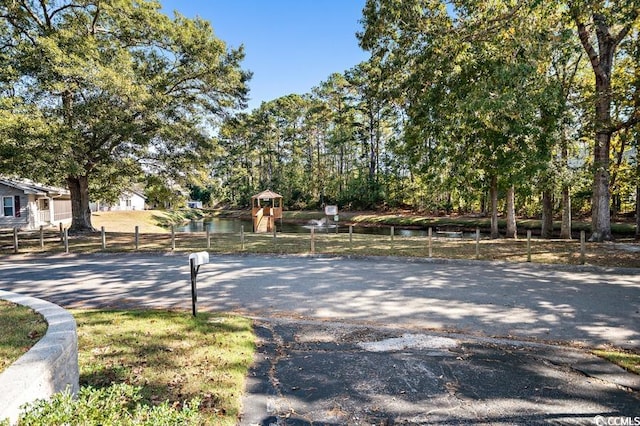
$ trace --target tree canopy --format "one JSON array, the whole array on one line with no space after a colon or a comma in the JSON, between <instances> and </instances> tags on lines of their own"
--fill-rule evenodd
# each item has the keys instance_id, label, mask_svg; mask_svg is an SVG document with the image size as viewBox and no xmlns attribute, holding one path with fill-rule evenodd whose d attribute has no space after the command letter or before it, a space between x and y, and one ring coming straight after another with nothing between
<instances>
[{"instance_id":1,"label":"tree canopy","mask_svg":"<svg viewBox=\"0 0 640 426\"><path fill-rule=\"evenodd\" d=\"M256 192L270 187L283 195L288 208L315 208L331 202L345 208L410 208L439 213L490 213L493 235L498 236L498 214L507 215L507 236L517 236L515 215L542 216L542 236L552 235L554 215L563 215L561 236L571 238L571 215L591 215L593 241L611 239L611 216L640 211L640 77L640 5L639 0L542 2L538 0L461 1L455 0L366 0L357 40L371 55L369 60L328 76L308 93L292 94L264 102L258 109L242 112L249 74L241 69L242 48L229 50L205 20L164 16L153 1L111 0L93 2L0 0L0 115L0 168L52 180L64 178L80 204L73 209L83 227L90 227L85 214L87 188L104 195L143 172L153 174L154 189L162 180L189 181L192 195L243 207Z\"/></svg>"},{"instance_id":2,"label":"tree canopy","mask_svg":"<svg viewBox=\"0 0 640 426\"><path fill-rule=\"evenodd\" d=\"M637 164L638 100L638 0L618 2L583 1L565 2L516 1L368 0L363 10L362 30L357 36L362 47L371 53L371 59L349 70L329 76L290 110L290 97L274 100L228 125L221 144L232 153L242 143L245 183L249 186L266 185L290 188L281 191L295 206L310 206L333 202L356 208L395 206L451 212L491 211L497 236L497 218L502 200L510 228L508 234L515 237L515 214L543 214L542 236L551 236L553 215L561 210L563 219L562 236L571 237L571 213L585 214L590 208L594 240L611 239L609 208L616 214L637 202L632 189L638 187L638 175L631 166ZM610 87L602 89L598 80L607 62ZM606 116L601 116L603 101L609 105ZM281 149L292 145L299 149Z\"/></svg>"},{"instance_id":3,"label":"tree canopy","mask_svg":"<svg viewBox=\"0 0 640 426\"><path fill-rule=\"evenodd\" d=\"M244 106L250 74L240 68L244 49L228 49L223 41L216 38L209 22L199 19L188 19L178 14L172 19L161 12L159 2L146 0L46 1L24 0L1 0L0 5L0 70L0 146L2 170L51 181L64 179L72 194L73 218L72 231L90 230L89 185L98 191L121 187L122 183L146 170L152 170L166 178L183 179L211 159L211 119L224 117L228 111Z\"/></svg>"}]
</instances>

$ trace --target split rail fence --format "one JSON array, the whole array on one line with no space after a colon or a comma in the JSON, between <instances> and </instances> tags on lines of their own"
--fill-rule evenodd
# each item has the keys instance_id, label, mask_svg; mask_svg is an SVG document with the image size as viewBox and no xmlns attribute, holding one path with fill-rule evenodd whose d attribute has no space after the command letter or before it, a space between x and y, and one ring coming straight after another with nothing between
<instances>
[{"instance_id":1,"label":"split rail fence","mask_svg":"<svg viewBox=\"0 0 640 426\"><path fill-rule=\"evenodd\" d=\"M176 232L173 227L168 233L140 233L137 226L128 233L106 232L103 227L98 233L69 236L67 229L42 229L34 231L21 231L17 229L0 231L0 254L37 253L84 253L107 252L154 252L207 250L213 253L227 253L334 254L352 256L398 256L424 258L470 259L546 263L583 264L598 264L601 257L613 254L603 252L601 245L586 242L583 231L579 240L551 240L533 239L529 230L524 238L516 239L490 239L482 236L479 230L472 234L434 232L430 227L426 236L410 236L398 235L392 226L386 235L355 233L353 226L327 231L311 229L308 234L290 233L256 234L242 230L234 233L190 232ZM628 262L622 262L619 266L640 267L640 255L635 252L636 262L631 255Z\"/></svg>"}]
</instances>

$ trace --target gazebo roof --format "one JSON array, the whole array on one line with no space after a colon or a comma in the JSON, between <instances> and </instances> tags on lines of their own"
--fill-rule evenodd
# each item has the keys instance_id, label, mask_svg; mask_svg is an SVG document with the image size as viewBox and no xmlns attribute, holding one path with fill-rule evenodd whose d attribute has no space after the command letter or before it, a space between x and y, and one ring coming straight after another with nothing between
<instances>
[{"instance_id":1,"label":"gazebo roof","mask_svg":"<svg viewBox=\"0 0 640 426\"><path fill-rule=\"evenodd\" d=\"M256 195L252 196L252 199L258 198L259 199L268 199L283 198L282 195L276 193L268 189Z\"/></svg>"}]
</instances>

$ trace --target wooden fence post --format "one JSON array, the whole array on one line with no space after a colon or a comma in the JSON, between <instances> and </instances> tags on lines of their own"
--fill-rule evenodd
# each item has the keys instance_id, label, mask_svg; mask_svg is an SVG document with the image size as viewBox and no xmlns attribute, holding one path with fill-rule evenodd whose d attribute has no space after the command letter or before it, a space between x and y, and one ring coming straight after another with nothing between
<instances>
[{"instance_id":1,"label":"wooden fence post","mask_svg":"<svg viewBox=\"0 0 640 426\"><path fill-rule=\"evenodd\" d=\"M277 247L276 234L275 219L272 221L274 222L273 227L273 241L274 249L278 248Z\"/></svg>"},{"instance_id":2,"label":"wooden fence post","mask_svg":"<svg viewBox=\"0 0 640 426\"><path fill-rule=\"evenodd\" d=\"M101 226L101 244L102 250L106 250L106 236L105 227L103 226Z\"/></svg>"},{"instance_id":3,"label":"wooden fence post","mask_svg":"<svg viewBox=\"0 0 640 426\"><path fill-rule=\"evenodd\" d=\"M44 249L44 229L42 225L39 228L40 236L39 234L40 240L40 245L41 249Z\"/></svg>"},{"instance_id":4,"label":"wooden fence post","mask_svg":"<svg viewBox=\"0 0 640 426\"><path fill-rule=\"evenodd\" d=\"M211 247L210 229L207 226L206 233L207 249L210 249Z\"/></svg>"},{"instance_id":5,"label":"wooden fence post","mask_svg":"<svg viewBox=\"0 0 640 426\"><path fill-rule=\"evenodd\" d=\"M315 227L311 227L311 247L310 245L311 254L314 254L315 252Z\"/></svg>"},{"instance_id":6,"label":"wooden fence post","mask_svg":"<svg viewBox=\"0 0 640 426\"><path fill-rule=\"evenodd\" d=\"M13 229L13 238L14 254L16 254L19 252L18 239L18 229L19 228L15 227Z\"/></svg>"},{"instance_id":7,"label":"wooden fence post","mask_svg":"<svg viewBox=\"0 0 640 426\"><path fill-rule=\"evenodd\" d=\"M479 260L480 258L479 241L480 243L480 230L477 226L476 231L476 240L475 249L476 260Z\"/></svg>"},{"instance_id":8,"label":"wooden fence post","mask_svg":"<svg viewBox=\"0 0 640 426\"><path fill-rule=\"evenodd\" d=\"M64 234L63 232L64 237L64 241L65 253L69 254L69 244L68 233L68 229L66 228L64 228Z\"/></svg>"},{"instance_id":9,"label":"wooden fence post","mask_svg":"<svg viewBox=\"0 0 640 426\"><path fill-rule=\"evenodd\" d=\"M139 227L137 224L134 229L135 229L134 234L135 250L137 251L139 248Z\"/></svg>"},{"instance_id":10,"label":"wooden fence post","mask_svg":"<svg viewBox=\"0 0 640 426\"><path fill-rule=\"evenodd\" d=\"M431 258L432 256L432 227L429 227L428 230L428 257Z\"/></svg>"},{"instance_id":11,"label":"wooden fence post","mask_svg":"<svg viewBox=\"0 0 640 426\"><path fill-rule=\"evenodd\" d=\"M244 251L245 247L244 227L244 225L241 225L240 237L241 243L241 250Z\"/></svg>"},{"instance_id":12,"label":"wooden fence post","mask_svg":"<svg viewBox=\"0 0 640 426\"><path fill-rule=\"evenodd\" d=\"M171 225L171 249L174 250L175 250L175 226L173 225Z\"/></svg>"},{"instance_id":13,"label":"wooden fence post","mask_svg":"<svg viewBox=\"0 0 640 426\"><path fill-rule=\"evenodd\" d=\"M585 236L585 231L580 231L580 264L583 265L586 263L586 259Z\"/></svg>"},{"instance_id":14,"label":"wooden fence post","mask_svg":"<svg viewBox=\"0 0 640 426\"><path fill-rule=\"evenodd\" d=\"M349 225L349 249L351 250L353 249L352 244L353 226L354 225Z\"/></svg>"},{"instance_id":15,"label":"wooden fence post","mask_svg":"<svg viewBox=\"0 0 640 426\"><path fill-rule=\"evenodd\" d=\"M527 262L531 262L532 261L531 252L531 230L527 230Z\"/></svg>"},{"instance_id":16,"label":"wooden fence post","mask_svg":"<svg viewBox=\"0 0 640 426\"><path fill-rule=\"evenodd\" d=\"M395 230L394 226L391 226L390 229L390 247L392 251L394 248L394 238Z\"/></svg>"}]
</instances>

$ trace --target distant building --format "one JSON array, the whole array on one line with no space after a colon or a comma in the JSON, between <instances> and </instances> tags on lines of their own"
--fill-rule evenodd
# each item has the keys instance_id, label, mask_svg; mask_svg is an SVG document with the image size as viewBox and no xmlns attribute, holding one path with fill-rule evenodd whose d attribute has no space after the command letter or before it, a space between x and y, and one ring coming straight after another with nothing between
<instances>
[{"instance_id":1,"label":"distant building","mask_svg":"<svg viewBox=\"0 0 640 426\"><path fill-rule=\"evenodd\" d=\"M203 204L202 201L197 201L191 200L187 202L187 207L190 208L197 209L201 209L203 208Z\"/></svg>"},{"instance_id":2,"label":"distant building","mask_svg":"<svg viewBox=\"0 0 640 426\"><path fill-rule=\"evenodd\" d=\"M93 212L98 211L108 211L113 210L117 211L138 210L145 210L146 198L142 192L135 190L124 190L116 203L111 203L97 202L91 203L91 209Z\"/></svg>"},{"instance_id":3,"label":"distant building","mask_svg":"<svg viewBox=\"0 0 640 426\"><path fill-rule=\"evenodd\" d=\"M0 177L0 200L1 204L0 217L0 228L36 229L42 226L56 225L60 223L70 223L72 218L70 192L66 189L39 184L28 180Z\"/></svg>"}]
</instances>

